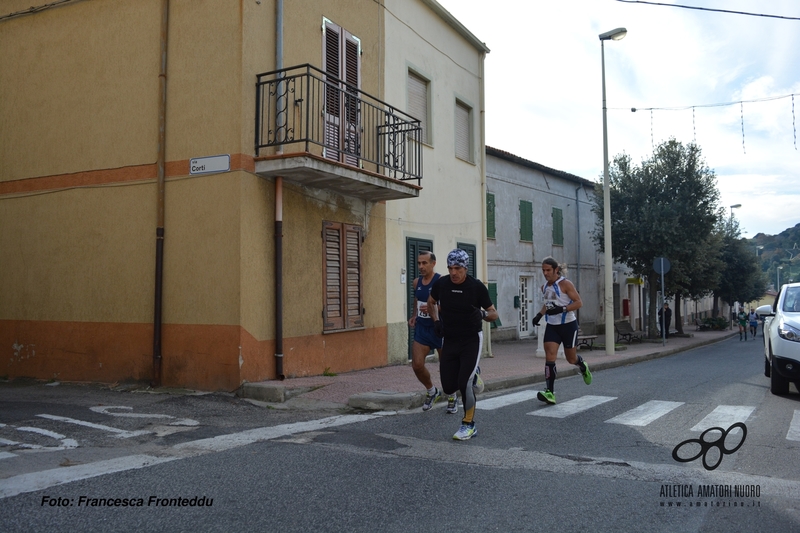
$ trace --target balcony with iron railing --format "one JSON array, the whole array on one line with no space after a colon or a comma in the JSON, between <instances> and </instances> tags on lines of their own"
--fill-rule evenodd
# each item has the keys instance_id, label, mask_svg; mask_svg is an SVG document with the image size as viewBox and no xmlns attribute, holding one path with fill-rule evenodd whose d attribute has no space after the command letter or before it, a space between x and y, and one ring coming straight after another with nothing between
<instances>
[{"instance_id":1,"label":"balcony with iron railing","mask_svg":"<svg viewBox=\"0 0 800 533\"><path fill-rule=\"evenodd\" d=\"M420 121L336 78L310 65L303 65L257 75L255 140L256 174L267 177L279 176L307 186L332 190L348 195L375 201L418 197L422 175L422 150Z\"/></svg>"}]
</instances>

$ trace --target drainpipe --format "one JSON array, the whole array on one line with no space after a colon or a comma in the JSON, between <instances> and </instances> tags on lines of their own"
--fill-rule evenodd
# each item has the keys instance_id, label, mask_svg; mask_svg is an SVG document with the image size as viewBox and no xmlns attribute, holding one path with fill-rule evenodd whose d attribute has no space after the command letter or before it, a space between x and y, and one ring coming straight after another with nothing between
<instances>
[{"instance_id":1,"label":"drainpipe","mask_svg":"<svg viewBox=\"0 0 800 533\"><path fill-rule=\"evenodd\" d=\"M580 185L576 189L576 236L577 248L576 265L577 269L576 278L576 290L580 293L580 276L581 254L580 212L579 203L579 193L584 186Z\"/></svg>"},{"instance_id":2,"label":"drainpipe","mask_svg":"<svg viewBox=\"0 0 800 533\"><path fill-rule=\"evenodd\" d=\"M285 380L283 368L283 327L282 260L283 236L282 231L283 219L283 178L279 175L275 180L275 255L275 359L276 379ZM283 0L276 0L276 70L283 69ZM279 112L277 115L278 119L277 130L281 132L285 116ZM284 151L281 144L278 149L278 155Z\"/></svg>"},{"instance_id":3,"label":"drainpipe","mask_svg":"<svg viewBox=\"0 0 800 533\"><path fill-rule=\"evenodd\" d=\"M164 231L165 193L165 166L166 94L166 71L167 53L169 0L162 0L162 11L160 33L160 56L158 126L157 183L157 215L155 280L153 344L153 378L151 384L155 388L161 385L162 371L162 355L161 351L162 337L162 312L163 278Z\"/></svg>"},{"instance_id":4,"label":"drainpipe","mask_svg":"<svg viewBox=\"0 0 800 533\"><path fill-rule=\"evenodd\" d=\"M480 207L485 216L486 210L486 195L487 191L486 162L485 119L485 88L484 67L486 52L482 51L480 56L479 71L479 78L480 82L479 89L480 122L481 135L480 139L481 161L481 190L482 204ZM487 226L484 215L481 231L481 243L483 262L485 266L485 279L488 285L489 276L488 269L487 244ZM491 328L489 325L486 337L486 341L487 357L493 357L491 341ZM498 302L494 302L496 309L499 308Z\"/></svg>"}]
</instances>

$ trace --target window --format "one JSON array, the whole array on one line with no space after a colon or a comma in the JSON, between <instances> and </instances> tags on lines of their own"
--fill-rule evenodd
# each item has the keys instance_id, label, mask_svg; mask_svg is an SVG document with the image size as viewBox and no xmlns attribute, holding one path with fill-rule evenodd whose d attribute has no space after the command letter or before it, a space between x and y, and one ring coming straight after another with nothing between
<instances>
[{"instance_id":1,"label":"window","mask_svg":"<svg viewBox=\"0 0 800 533\"><path fill-rule=\"evenodd\" d=\"M325 157L353 165L358 165L361 148L360 143L360 102L357 91L361 85L361 43L359 39L329 20L323 17L323 66L328 77L325 89Z\"/></svg>"},{"instance_id":2,"label":"window","mask_svg":"<svg viewBox=\"0 0 800 533\"><path fill-rule=\"evenodd\" d=\"M532 203L521 199L519 204L520 218L520 241L532 242Z\"/></svg>"},{"instance_id":3,"label":"window","mask_svg":"<svg viewBox=\"0 0 800 533\"><path fill-rule=\"evenodd\" d=\"M564 243L563 232L563 213L562 209L553 207L552 212L552 239L554 245L562 245L562 247Z\"/></svg>"},{"instance_id":4,"label":"window","mask_svg":"<svg viewBox=\"0 0 800 533\"><path fill-rule=\"evenodd\" d=\"M495 195L492 193L486 193L486 207L487 229L487 238L492 239L496 239L495 211Z\"/></svg>"},{"instance_id":5,"label":"window","mask_svg":"<svg viewBox=\"0 0 800 533\"><path fill-rule=\"evenodd\" d=\"M476 252L477 248L475 245L463 243L456 243L457 248L464 250L468 254L469 262L467 270L467 274L477 279L476 270Z\"/></svg>"},{"instance_id":6,"label":"window","mask_svg":"<svg viewBox=\"0 0 800 533\"><path fill-rule=\"evenodd\" d=\"M471 109L457 100L455 112L455 156L466 161L472 161L472 156L471 143L472 145L470 123Z\"/></svg>"},{"instance_id":7,"label":"window","mask_svg":"<svg viewBox=\"0 0 800 533\"><path fill-rule=\"evenodd\" d=\"M488 288L489 296L496 310L499 310L497 291L497 282L488 282ZM491 329L494 329L502 325L502 324L498 315L498 319L490 323Z\"/></svg>"},{"instance_id":8,"label":"window","mask_svg":"<svg viewBox=\"0 0 800 533\"><path fill-rule=\"evenodd\" d=\"M323 285L324 297L323 320L323 331L329 331L363 327L362 270L361 265L362 227L336 222L323 221L323 268L324 276Z\"/></svg>"},{"instance_id":9,"label":"window","mask_svg":"<svg viewBox=\"0 0 800 533\"><path fill-rule=\"evenodd\" d=\"M428 136L428 121L429 81L410 71L408 73L408 114L415 118L420 120L421 130L421 141L424 143L429 143Z\"/></svg>"}]
</instances>

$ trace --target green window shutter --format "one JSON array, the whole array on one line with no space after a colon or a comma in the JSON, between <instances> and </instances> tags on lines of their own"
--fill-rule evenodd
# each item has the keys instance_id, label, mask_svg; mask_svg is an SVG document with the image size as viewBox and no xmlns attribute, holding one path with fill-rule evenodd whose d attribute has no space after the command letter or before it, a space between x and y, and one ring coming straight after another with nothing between
<instances>
[{"instance_id":1,"label":"green window shutter","mask_svg":"<svg viewBox=\"0 0 800 533\"><path fill-rule=\"evenodd\" d=\"M527 201L521 200L519 205L520 215L520 241L532 242L532 203Z\"/></svg>"},{"instance_id":2,"label":"green window shutter","mask_svg":"<svg viewBox=\"0 0 800 533\"><path fill-rule=\"evenodd\" d=\"M469 258L469 262L467 272L471 276L477 278L477 273L476 258L477 246L470 244L457 242L456 244L457 248L464 250L467 254Z\"/></svg>"},{"instance_id":3,"label":"green window shutter","mask_svg":"<svg viewBox=\"0 0 800 533\"><path fill-rule=\"evenodd\" d=\"M497 296L497 282L488 282L488 290L490 298L494 305L496 310L498 309ZM498 316L498 319L490 323L492 329L502 325L500 320Z\"/></svg>"},{"instance_id":4,"label":"green window shutter","mask_svg":"<svg viewBox=\"0 0 800 533\"><path fill-rule=\"evenodd\" d=\"M495 217L495 195L491 193L487 193L486 198L486 206L487 228L487 238L491 239L495 239L496 234Z\"/></svg>"},{"instance_id":5,"label":"green window shutter","mask_svg":"<svg viewBox=\"0 0 800 533\"><path fill-rule=\"evenodd\" d=\"M554 245L564 245L563 232L563 213L562 209L553 207L552 211L553 229L552 237Z\"/></svg>"}]
</instances>

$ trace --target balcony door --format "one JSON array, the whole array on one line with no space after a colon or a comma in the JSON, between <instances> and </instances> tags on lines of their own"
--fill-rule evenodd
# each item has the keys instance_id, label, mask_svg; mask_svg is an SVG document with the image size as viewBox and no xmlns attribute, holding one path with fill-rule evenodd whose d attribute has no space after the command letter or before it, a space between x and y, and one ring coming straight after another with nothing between
<instances>
[{"instance_id":1,"label":"balcony door","mask_svg":"<svg viewBox=\"0 0 800 533\"><path fill-rule=\"evenodd\" d=\"M338 161L358 167L361 150L361 104L358 92L361 86L360 40L339 26L327 19L323 19L323 64L326 75L325 86L325 142L324 154L326 158Z\"/></svg>"}]
</instances>

